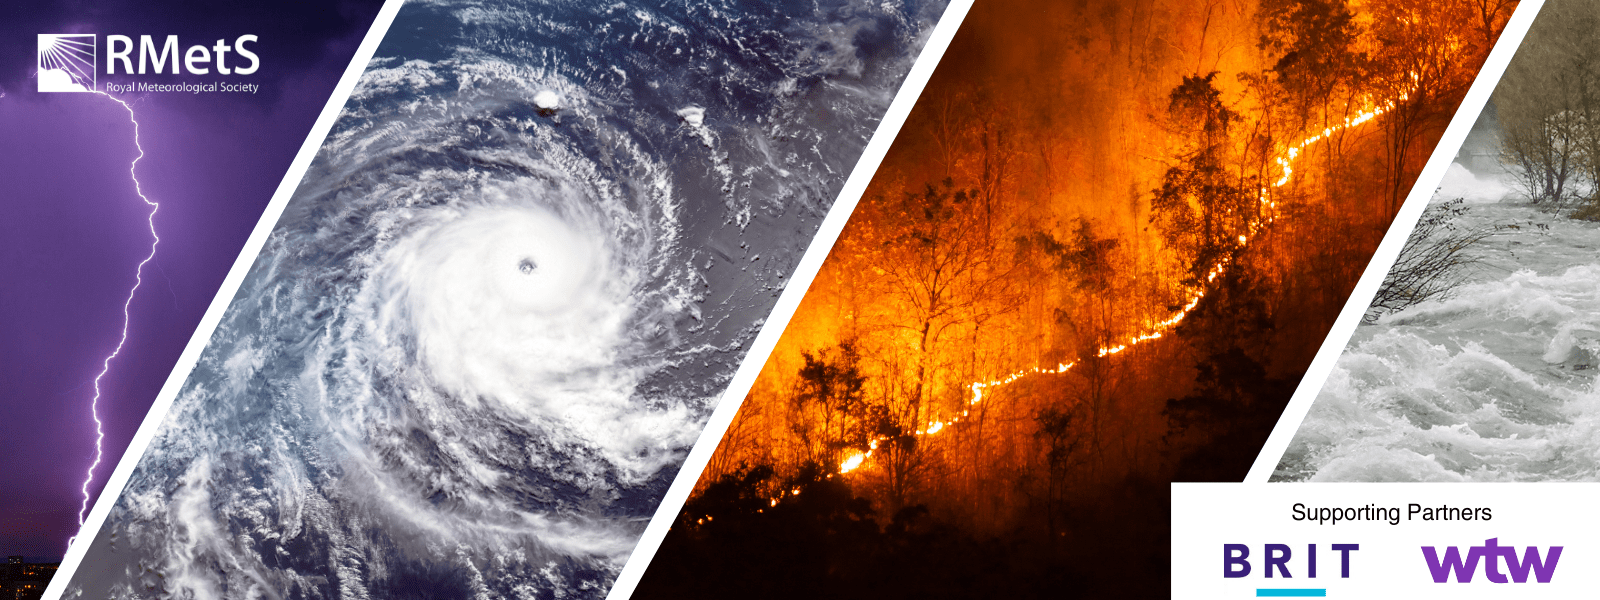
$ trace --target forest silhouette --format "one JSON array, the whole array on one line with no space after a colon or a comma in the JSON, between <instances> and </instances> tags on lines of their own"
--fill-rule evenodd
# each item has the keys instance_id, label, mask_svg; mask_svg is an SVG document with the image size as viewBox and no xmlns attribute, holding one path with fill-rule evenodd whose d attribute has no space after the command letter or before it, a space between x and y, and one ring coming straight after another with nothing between
<instances>
[{"instance_id":1,"label":"forest silhouette","mask_svg":"<svg viewBox=\"0 0 1600 600\"><path fill-rule=\"evenodd\" d=\"M757 597L774 598L1162 597L1169 593L1170 481L1241 481L1516 4L1497 0L1013 1L977 1L634 594L639 598Z\"/></svg>"}]
</instances>

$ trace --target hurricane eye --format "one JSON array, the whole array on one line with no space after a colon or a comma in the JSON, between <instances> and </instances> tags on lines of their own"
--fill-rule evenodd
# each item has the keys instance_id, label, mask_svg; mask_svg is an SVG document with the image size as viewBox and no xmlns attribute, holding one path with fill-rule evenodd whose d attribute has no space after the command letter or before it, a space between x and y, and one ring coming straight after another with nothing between
<instances>
[{"instance_id":1,"label":"hurricane eye","mask_svg":"<svg viewBox=\"0 0 1600 600\"><path fill-rule=\"evenodd\" d=\"M523 258L518 264L518 268L521 273L525 275L531 275L537 268L537 264L530 258Z\"/></svg>"}]
</instances>

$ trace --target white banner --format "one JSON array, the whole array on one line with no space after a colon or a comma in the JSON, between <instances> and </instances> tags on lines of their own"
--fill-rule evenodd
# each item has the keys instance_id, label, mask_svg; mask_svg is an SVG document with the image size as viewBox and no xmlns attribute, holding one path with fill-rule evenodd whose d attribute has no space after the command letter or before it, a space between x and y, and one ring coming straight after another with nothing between
<instances>
[{"instance_id":1,"label":"white banner","mask_svg":"<svg viewBox=\"0 0 1600 600\"><path fill-rule=\"evenodd\" d=\"M1600 483L1289 483L1267 484L1221 483L1174 483L1172 491L1172 598L1244 598L1272 597L1383 598L1588 598L1600 594L1600 519L1596 519Z\"/></svg>"}]
</instances>

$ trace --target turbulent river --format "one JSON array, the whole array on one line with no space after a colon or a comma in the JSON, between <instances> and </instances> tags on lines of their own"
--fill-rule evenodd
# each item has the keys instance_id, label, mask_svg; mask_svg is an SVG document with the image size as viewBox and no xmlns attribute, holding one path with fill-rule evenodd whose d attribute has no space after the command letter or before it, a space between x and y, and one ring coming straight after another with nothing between
<instances>
[{"instance_id":1,"label":"turbulent river","mask_svg":"<svg viewBox=\"0 0 1600 600\"><path fill-rule=\"evenodd\" d=\"M1326 383L1274 476L1275 480L1352 481L1466 481L1600 480L1600 313L1600 225L1558 217L1521 202L1495 203L1510 191L1504 182L1481 180L1454 164L1436 200L1465 196L1468 212L1455 220L1458 227L1498 227L1498 233L1466 251L1481 261L1466 284L1448 297L1419 304L1359 327Z\"/></svg>"},{"instance_id":2,"label":"turbulent river","mask_svg":"<svg viewBox=\"0 0 1600 600\"><path fill-rule=\"evenodd\" d=\"M722 391L944 8L943 1L691 2L407 2L246 278L70 584L68 598L564 598L604 596Z\"/></svg>"}]
</instances>

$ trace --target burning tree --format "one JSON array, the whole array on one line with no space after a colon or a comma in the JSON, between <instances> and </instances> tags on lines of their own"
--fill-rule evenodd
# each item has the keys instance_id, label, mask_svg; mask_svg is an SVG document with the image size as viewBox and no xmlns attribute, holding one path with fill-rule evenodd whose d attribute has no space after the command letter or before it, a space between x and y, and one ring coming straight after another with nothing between
<instances>
[{"instance_id":1,"label":"burning tree","mask_svg":"<svg viewBox=\"0 0 1600 600\"><path fill-rule=\"evenodd\" d=\"M1128 593L1162 596L1171 590L1143 575L1165 561L1163 501L1174 478L1233 479L1243 474L1357 278L1433 139L1486 50L1472 10L1437 13L1434 0L1402 0L1397 7L1337 0L1212 0L1205 3L1088 1L974 9L794 317L662 553L729 573L779 573L794 585L770 591L883 598L946 594L1041 595L1071 590L1102 597ZM641 598L656 589L684 597L718 593L703 576L644 580ZM1460 20L1470 40L1427 23L1423 16ZM772 539L796 540L816 555L770 548ZM1077 565L1094 565L1058 586L1042 573L1074 574ZM1109 565L1109 554L1134 559Z\"/></svg>"},{"instance_id":2,"label":"burning tree","mask_svg":"<svg viewBox=\"0 0 1600 600\"><path fill-rule=\"evenodd\" d=\"M1183 83L1171 92L1167 110L1169 130L1179 142L1173 153L1178 163L1167 169L1151 204L1155 220L1165 234L1168 246L1181 256L1189 277L1184 284L1201 286L1214 266L1239 249L1248 223L1256 217L1254 197L1247 191L1260 188L1253 180L1243 178L1233 168L1230 126L1239 120L1239 115L1225 106L1213 82L1216 72L1203 76L1184 77Z\"/></svg>"},{"instance_id":3,"label":"burning tree","mask_svg":"<svg viewBox=\"0 0 1600 600\"><path fill-rule=\"evenodd\" d=\"M860 357L853 343L846 341L833 348L802 354L804 365L800 368L790 404L791 429L806 450L807 461L823 465L837 465L847 450L856 449L864 451L882 426L877 422L884 418L880 406L869 405L865 396L865 378L859 370Z\"/></svg>"}]
</instances>

